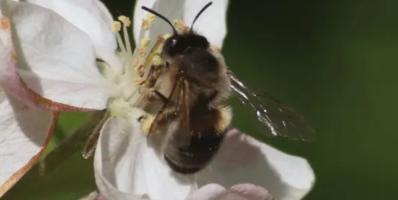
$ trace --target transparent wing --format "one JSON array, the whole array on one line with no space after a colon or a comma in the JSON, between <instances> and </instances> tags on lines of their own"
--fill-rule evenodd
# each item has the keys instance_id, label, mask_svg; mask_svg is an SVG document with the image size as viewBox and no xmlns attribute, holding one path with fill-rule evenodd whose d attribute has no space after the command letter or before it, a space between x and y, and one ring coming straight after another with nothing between
<instances>
[{"instance_id":1,"label":"transparent wing","mask_svg":"<svg viewBox=\"0 0 398 200\"><path fill-rule=\"evenodd\" d=\"M176 79L173 85L171 92L168 97L166 97L167 101L163 105L156 115L154 120L151 125L149 132L150 134L159 128L159 123L166 124L171 123L174 121L178 121L179 125L179 129L184 129L189 134L189 118L190 112L188 104L189 98L189 87L188 82L181 79Z\"/></svg>"},{"instance_id":2,"label":"transparent wing","mask_svg":"<svg viewBox=\"0 0 398 200\"><path fill-rule=\"evenodd\" d=\"M234 76L231 71L229 75L231 83L231 88L234 93L239 99L243 105L248 106L255 112L257 119L267 130L266 134L269 136L280 136L295 140L310 141L314 139L315 135L315 130L304 120L303 116L299 114L291 108L267 95L261 97L256 94L248 89L243 83Z\"/></svg>"}]
</instances>

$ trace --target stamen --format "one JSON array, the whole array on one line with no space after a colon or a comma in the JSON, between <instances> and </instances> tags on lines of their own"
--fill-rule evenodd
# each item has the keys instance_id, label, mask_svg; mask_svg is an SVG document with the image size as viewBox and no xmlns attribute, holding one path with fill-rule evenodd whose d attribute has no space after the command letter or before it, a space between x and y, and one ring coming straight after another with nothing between
<instances>
[{"instance_id":1,"label":"stamen","mask_svg":"<svg viewBox=\"0 0 398 200\"><path fill-rule=\"evenodd\" d=\"M150 42L150 40L148 36L147 35L145 36L141 39L138 49L138 51L139 55L143 57L144 55L145 57L146 52L146 48L149 46Z\"/></svg>"},{"instance_id":2,"label":"stamen","mask_svg":"<svg viewBox=\"0 0 398 200\"><path fill-rule=\"evenodd\" d=\"M147 13L144 19L143 20L142 24L141 26L143 30L149 30L149 29L151 25L154 21L156 18L156 16L155 15L151 13Z\"/></svg>"},{"instance_id":3,"label":"stamen","mask_svg":"<svg viewBox=\"0 0 398 200\"><path fill-rule=\"evenodd\" d=\"M121 29L121 23L117 21L113 21L112 24L112 32L116 33L120 31Z\"/></svg>"},{"instance_id":4,"label":"stamen","mask_svg":"<svg viewBox=\"0 0 398 200\"><path fill-rule=\"evenodd\" d=\"M124 26L129 27L130 27L131 23L131 20L127 17L122 15L117 18L122 22Z\"/></svg>"},{"instance_id":5,"label":"stamen","mask_svg":"<svg viewBox=\"0 0 398 200\"><path fill-rule=\"evenodd\" d=\"M112 24L112 30L115 34L116 32L116 38L119 46L122 52L126 52L126 47L124 45L123 40L119 32L120 32L121 28L121 23L118 21L113 21Z\"/></svg>"},{"instance_id":6,"label":"stamen","mask_svg":"<svg viewBox=\"0 0 398 200\"><path fill-rule=\"evenodd\" d=\"M145 83L146 79L140 78L136 79L134 82L134 84L139 85L143 85Z\"/></svg>"},{"instance_id":7,"label":"stamen","mask_svg":"<svg viewBox=\"0 0 398 200\"><path fill-rule=\"evenodd\" d=\"M128 50L129 55L132 55L132 50L130 40L130 38L128 34L127 26L124 26L123 29L124 38L125 42L125 46L127 47L127 52Z\"/></svg>"},{"instance_id":8,"label":"stamen","mask_svg":"<svg viewBox=\"0 0 398 200\"><path fill-rule=\"evenodd\" d=\"M147 48L150 42L150 40L148 36L147 35L143 37L140 42L140 48Z\"/></svg>"},{"instance_id":9,"label":"stamen","mask_svg":"<svg viewBox=\"0 0 398 200\"><path fill-rule=\"evenodd\" d=\"M132 55L132 50L131 46L130 39L128 32L128 27L132 26L131 25L131 20L127 17L122 15L117 18L122 22L123 26L123 34L126 50L127 48L128 55Z\"/></svg>"},{"instance_id":10,"label":"stamen","mask_svg":"<svg viewBox=\"0 0 398 200\"><path fill-rule=\"evenodd\" d=\"M175 28L180 32L187 32L189 31L189 27L187 27L185 23L181 20L174 20L173 23Z\"/></svg>"}]
</instances>

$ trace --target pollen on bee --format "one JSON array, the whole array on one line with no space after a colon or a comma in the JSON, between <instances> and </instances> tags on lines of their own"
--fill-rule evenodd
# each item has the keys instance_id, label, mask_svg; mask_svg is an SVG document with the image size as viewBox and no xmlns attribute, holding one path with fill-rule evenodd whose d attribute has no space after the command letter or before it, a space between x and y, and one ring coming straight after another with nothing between
<instances>
[{"instance_id":1,"label":"pollen on bee","mask_svg":"<svg viewBox=\"0 0 398 200\"><path fill-rule=\"evenodd\" d=\"M142 119L140 122L141 122L141 129L145 134L149 134L149 133L151 126L155 119L155 116L151 115L150 116L146 116L143 118Z\"/></svg>"},{"instance_id":2,"label":"pollen on bee","mask_svg":"<svg viewBox=\"0 0 398 200\"><path fill-rule=\"evenodd\" d=\"M152 60L152 64L156 66L158 66L162 64L162 60L160 56L159 55L155 55Z\"/></svg>"},{"instance_id":3,"label":"pollen on bee","mask_svg":"<svg viewBox=\"0 0 398 200\"><path fill-rule=\"evenodd\" d=\"M227 106L228 107L222 107L219 109L220 113L220 118L217 123L216 126L217 131L220 133L222 133L230 124L232 120L232 113L231 108Z\"/></svg>"}]
</instances>

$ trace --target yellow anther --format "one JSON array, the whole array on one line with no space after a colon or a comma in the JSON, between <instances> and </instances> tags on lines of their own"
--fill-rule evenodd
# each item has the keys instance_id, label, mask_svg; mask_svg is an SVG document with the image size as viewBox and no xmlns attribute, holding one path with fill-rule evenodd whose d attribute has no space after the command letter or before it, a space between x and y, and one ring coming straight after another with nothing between
<instances>
[{"instance_id":1,"label":"yellow anther","mask_svg":"<svg viewBox=\"0 0 398 200\"><path fill-rule=\"evenodd\" d=\"M177 30L177 31L181 32L185 32L189 30L189 29L186 25L182 20L176 19L178 20L174 20L174 22L173 20L174 26Z\"/></svg>"},{"instance_id":2,"label":"yellow anther","mask_svg":"<svg viewBox=\"0 0 398 200\"><path fill-rule=\"evenodd\" d=\"M135 61L132 66L134 66L134 70L137 71L142 70L140 69L144 67L143 64L140 64L137 59L136 61L135 59Z\"/></svg>"},{"instance_id":3,"label":"yellow anther","mask_svg":"<svg viewBox=\"0 0 398 200\"><path fill-rule=\"evenodd\" d=\"M121 29L121 23L117 21L113 21L112 24L112 32L119 32Z\"/></svg>"},{"instance_id":4,"label":"yellow anther","mask_svg":"<svg viewBox=\"0 0 398 200\"><path fill-rule=\"evenodd\" d=\"M153 22L156 18L156 16L155 15L151 13L147 13L145 17L146 21L147 19L149 23L153 23Z\"/></svg>"},{"instance_id":5,"label":"yellow anther","mask_svg":"<svg viewBox=\"0 0 398 200\"><path fill-rule=\"evenodd\" d=\"M142 27L143 30L148 30L150 26L149 22L147 20L143 20L142 23L141 27Z\"/></svg>"},{"instance_id":6,"label":"yellow anther","mask_svg":"<svg viewBox=\"0 0 398 200\"><path fill-rule=\"evenodd\" d=\"M156 16L150 13L149 14L148 12L143 20L141 27L142 25L142 29L146 30L150 29L149 28L156 18Z\"/></svg>"},{"instance_id":7,"label":"yellow anther","mask_svg":"<svg viewBox=\"0 0 398 200\"><path fill-rule=\"evenodd\" d=\"M138 79L133 82L137 85L143 85L145 83L145 79Z\"/></svg>"},{"instance_id":8,"label":"yellow anther","mask_svg":"<svg viewBox=\"0 0 398 200\"><path fill-rule=\"evenodd\" d=\"M131 25L131 21L130 18L127 17L122 15L123 16L119 16L118 19L122 22L124 26L129 27Z\"/></svg>"}]
</instances>

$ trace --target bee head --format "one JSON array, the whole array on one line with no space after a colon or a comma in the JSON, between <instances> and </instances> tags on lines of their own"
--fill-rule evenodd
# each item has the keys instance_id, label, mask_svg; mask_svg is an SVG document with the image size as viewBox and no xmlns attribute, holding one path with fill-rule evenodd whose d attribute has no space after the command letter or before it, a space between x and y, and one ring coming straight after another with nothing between
<instances>
[{"instance_id":1,"label":"bee head","mask_svg":"<svg viewBox=\"0 0 398 200\"><path fill-rule=\"evenodd\" d=\"M169 24L173 30L173 35L166 40L163 48L163 52L169 57L174 57L185 52L190 49L197 48L202 49L206 49L209 47L209 43L207 39L203 36L197 34L193 32L193 27L195 23L199 17L213 2L209 2L201 9L195 17L190 27L190 31L182 34L178 33L176 29L170 21L165 17L159 13L144 6L141 8L159 17Z\"/></svg>"},{"instance_id":2,"label":"bee head","mask_svg":"<svg viewBox=\"0 0 398 200\"><path fill-rule=\"evenodd\" d=\"M163 48L163 52L167 54L167 56L172 57L182 54L191 49L197 48L202 49L206 49L209 47L209 43L206 38L200 35L193 33L189 32L191 33L183 34L177 34L172 36L166 40Z\"/></svg>"}]
</instances>

